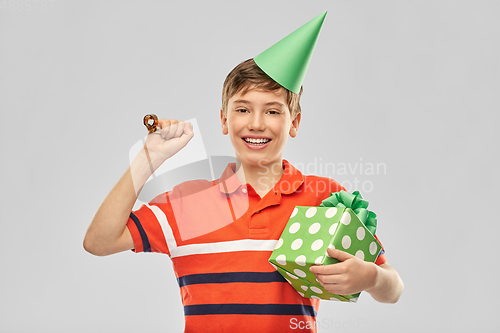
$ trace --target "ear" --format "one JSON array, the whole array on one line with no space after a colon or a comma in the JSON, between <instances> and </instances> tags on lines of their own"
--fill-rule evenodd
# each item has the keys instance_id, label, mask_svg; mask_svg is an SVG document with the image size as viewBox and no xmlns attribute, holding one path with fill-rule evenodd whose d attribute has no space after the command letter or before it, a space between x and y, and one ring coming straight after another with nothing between
<instances>
[{"instance_id":1,"label":"ear","mask_svg":"<svg viewBox=\"0 0 500 333\"><path fill-rule=\"evenodd\" d=\"M300 123L301 117L301 113L298 113L294 119L292 120L289 133L292 138L295 138L297 135L298 130Z\"/></svg>"},{"instance_id":2,"label":"ear","mask_svg":"<svg viewBox=\"0 0 500 333\"><path fill-rule=\"evenodd\" d=\"M229 134L228 133L227 121L227 117L225 116L224 115L223 109L221 107L220 111L220 115L222 128L222 133L225 135Z\"/></svg>"}]
</instances>

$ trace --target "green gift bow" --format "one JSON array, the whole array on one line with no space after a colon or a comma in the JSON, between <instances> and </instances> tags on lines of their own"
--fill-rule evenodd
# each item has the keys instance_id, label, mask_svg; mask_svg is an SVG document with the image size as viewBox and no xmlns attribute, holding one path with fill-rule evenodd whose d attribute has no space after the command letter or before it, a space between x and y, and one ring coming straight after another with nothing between
<instances>
[{"instance_id":1,"label":"green gift bow","mask_svg":"<svg viewBox=\"0 0 500 333\"><path fill-rule=\"evenodd\" d=\"M364 200L361 195L358 191L354 191L352 194L342 190L338 192L331 193L329 197L322 201L322 203L318 206L323 207L344 207L352 209L357 216L364 224L369 231L374 235L376 231L377 223L376 214L373 212L368 210L367 208L369 204L368 201Z\"/></svg>"}]
</instances>

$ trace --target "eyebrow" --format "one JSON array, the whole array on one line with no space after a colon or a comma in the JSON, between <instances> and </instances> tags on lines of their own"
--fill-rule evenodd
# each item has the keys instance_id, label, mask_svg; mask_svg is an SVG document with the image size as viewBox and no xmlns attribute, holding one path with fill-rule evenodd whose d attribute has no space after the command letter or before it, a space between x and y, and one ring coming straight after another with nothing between
<instances>
[{"instance_id":1,"label":"eyebrow","mask_svg":"<svg viewBox=\"0 0 500 333\"><path fill-rule=\"evenodd\" d=\"M263 104L266 106L272 106L285 107L285 105L283 103L275 101L274 101ZM242 99L237 99L239 100L235 100L233 103L249 104L253 104L250 101Z\"/></svg>"}]
</instances>

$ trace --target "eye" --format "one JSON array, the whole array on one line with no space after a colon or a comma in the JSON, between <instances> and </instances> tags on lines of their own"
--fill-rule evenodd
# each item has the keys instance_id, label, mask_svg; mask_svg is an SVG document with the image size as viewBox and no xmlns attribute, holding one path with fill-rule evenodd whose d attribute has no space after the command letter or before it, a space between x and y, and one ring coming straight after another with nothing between
<instances>
[{"instance_id":1,"label":"eye","mask_svg":"<svg viewBox=\"0 0 500 333\"><path fill-rule=\"evenodd\" d=\"M280 114L280 112L274 110L270 110L269 112L268 110L268 113L273 114Z\"/></svg>"},{"instance_id":2,"label":"eye","mask_svg":"<svg viewBox=\"0 0 500 333\"><path fill-rule=\"evenodd\" d=\"M239 109L234 110L239 113L244 113L249 111L243 108L239 108Z\"/></svg>"}]
</instances>

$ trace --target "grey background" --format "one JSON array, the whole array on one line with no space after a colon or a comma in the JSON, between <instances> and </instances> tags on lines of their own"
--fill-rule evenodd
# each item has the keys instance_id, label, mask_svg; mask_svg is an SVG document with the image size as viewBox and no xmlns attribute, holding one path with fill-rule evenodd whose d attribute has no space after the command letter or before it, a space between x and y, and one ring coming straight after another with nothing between
<instances>
[{"instance_id":1,"label":"grey background","mask_svg":"<svg viewBox=\"0 0 500 333\"><path fill-rule=\"evenodd\" d=\"M497 269L499 158L498 146L500 5L499 1L289 1L216 2L196 1L174 2L148 1L45 1L45 7L29 8L35 1L0 1L0 85L1 135L0 332L182 332L183 311L175 278L167 256L125 253L99 258L86 253L81 245L86 229L99 205L128 166L128 149L145 134L141 118L150 111L167 118L198 119L208 155L233 155L232 146L220 130L219 114L221 89L226 74L239 62L254 56L324 10L329 12L304 84L303 117L298 137L289 141L284 157L293 163L351 165L385 164L385 172L315 172L342 182L358 180L370 190L363 193L379 216L379 236L386 248L389 263L397 269L405 283L406 290L397 305L379 304L364 293L357 304L321 303L319 318L319 332L490 332L499 331Z\"/></svg>"}]
</instances>

